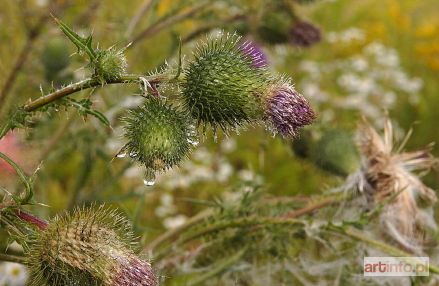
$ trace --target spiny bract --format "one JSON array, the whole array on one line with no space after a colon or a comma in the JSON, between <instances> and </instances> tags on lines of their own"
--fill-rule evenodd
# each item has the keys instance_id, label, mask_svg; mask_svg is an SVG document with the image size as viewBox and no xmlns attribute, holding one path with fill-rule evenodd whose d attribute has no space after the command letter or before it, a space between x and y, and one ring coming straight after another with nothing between
<instances>
[{"instance_id":1,"label":"spiny bract","mask_svg":"<svg viewBox=\"0 0 439 286\"><path fill-rule=\"evenodd\" d=\"M225 131L233 129L246 123L257 121L261 113L260 95L271 78L264 67L255 66L251 53L246 52L245 46L240 45L239 37L231 35L210 39L207 43L203 43L198 49L193 60L185 71L186 78L183 84L183 95L186 107L194 118L198 120L198 124L211 125L215 130L218 125Z\"/></svg>"},{"instance_id":2,"label":"spiny bract","mask_svg":"<svg viewBox=\"0 0 439 286\"><path fill-rule=\"evenodd\" d=\"M102 206L98 208L78 209L71 215L64 215L49 222L49 226L43 231L35 233L32 242L27 250L31 281L32 285L39 286L43 285L54 286L79 285L114 286L157 286L158 282L149 263L141 260L135 255L132 249L133 245L133 239L129 222L115 212Z\"/></svg>"},{"instance_id":3,"label":"spiny bract","mask_svg":"<svg viewBox=\"0 0 439 286\"><path fill-rule=\"evenodd\" d=\"M122 151L145 166L149 174L159 171L164 171L176 165L189 154L192 147L196 142L194 127L190 118L185 112L157 98L151 98L143 106L130 110L128 115L124 118L125 124L125 136L129 141L125 146Z\"/></svg>"},{"instance_id":4,"label":"spiny bract","mask_svg":"<svg viewBox=\"0 0 439 286\"><path fill-rule=\"evenodd\" d=\"M97 62L95 66L95 71L96 75L102 79L100 80L108 81L116 79L120 77L126 70L127 66L127 62L124 53L123 49L119 50L114 47L112 47L104 51L100 51L98 54Z\"/></svg>"}]
</instances>

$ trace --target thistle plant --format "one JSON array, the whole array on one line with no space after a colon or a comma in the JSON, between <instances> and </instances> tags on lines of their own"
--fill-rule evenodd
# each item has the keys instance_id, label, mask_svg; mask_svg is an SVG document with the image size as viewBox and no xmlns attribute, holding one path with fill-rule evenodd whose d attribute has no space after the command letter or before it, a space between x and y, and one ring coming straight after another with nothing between
<instances>
[{"instance_id":1,"label":"thistle plant","mask_svg":"<svg viewBox=\"0 0 439 286\"><path fill-rule=\"evenodd\" d=\"M365 280L358 283L362 257L376 254L396 256L428 255L433 253L437 235L432 206L437 196L420 178L437 164L430 147L414 152L403 151L408 135L398 147L393 142L393 127L387 119L382 137L367 121L360 124L356 143L341 127L303 129L314 122L317 116L307 99L288 77L273 71L269 60L280 44L292 44L307 48L320 40L320 30L300 17L296 11L296 5L312 2L308 0L264 2L263 8L246 8L230 5L237 11L222 28L236 27L236 21L244 26L245 36L223 32L202 40L189 58L183 56L191 41L219 25L215 23L187 33L187 28L179 30L188 35L170 45L172 60L149 73L131 74L130 69L145 70L150 63L137 60L142 66L128 66L129 49L143 39L190 17L212 18L223 8L208 1L144 1L124 35L130 44L98 45L92 35L82 36L59 19L53 17L62 32L78 51L70 57L65 44L57 37L54 42L48 41L41 57L47 82L40 88L41 96L13 109L0 126L0 139L10 135L13 129L36 130L27 133L40 139L48 133L39 132L57 119L61 119L56 132L51 129L39 167L34 173L22 167L12 157L0 152L0 160L17 175L23 187L5 190L0 202L0 260L24 264L29 272L28 286L88 285L115 286L206 285L326 285L329 279L338 285L383 285L387 280ZM339 175L334 180L336 186L304 195L273 196L261 183L270 165L264 166L267 143L275 140L295 146L297 165L304 165L307 172L330 171L321 176ZM191 153L211 133L216 140L219 131L228 137L241 129L263 127L277 139L265 139L259 145L258 164L225 160L223 144L219 146L217 154L205 156L205 147ZM218 184L229 185L224 193L215 192L213 201L197 177L210 178L216 176ZM61 86L76 63L85 66L86 78ZM185 198L178 200L166 193L160 183L174 178L170 188ZM178 167L184 163L185 171L193 177L192 184L179 182ZM431 286L438 281L439 268L432 259L429 266ZM42 185L46 174L53 171L59 188ZM61 199L51 210L41 211L49 196ZM149 220L150 211L159 217L172 215L173 223ZM71 160L78 166L73 181L58 173L70 172ZM161 3L172 2L177 8L163 13ZM200 197L188 199L186 192L189 187L200 193ZM180 214L179 203L191 203L186 213ZM426 280L411 278L404 281L421 286ZM151 24L136 34L136 26L149 20ZM78 113L86 123L79 125L71 125ZM50 163L57 155L64 164L51 167ZM117 97L109 95L110 85L117 85ZM144 186L130 179L140 177L144 179ZM49 154L58 145L63 152ZM121 204L117 206L100 204L104 201ZM155 177L167 172L155 185ZM141 51L148 55L151 45ZM65 208L64 212L53 217L54 213ZM92 115L96 120L86 122ZM122 183L123 176L131 177Z\"/></svg>"}]
</instances>

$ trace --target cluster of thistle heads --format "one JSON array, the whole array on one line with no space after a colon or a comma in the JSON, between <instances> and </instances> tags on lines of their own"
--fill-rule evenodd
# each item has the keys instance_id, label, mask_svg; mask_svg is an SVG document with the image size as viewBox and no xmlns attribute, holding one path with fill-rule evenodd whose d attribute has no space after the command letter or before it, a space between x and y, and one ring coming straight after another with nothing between
<instances>
[{"instance_id":1,"label":"cluster of thistle heads","mask_svg":"<svg viewBox=\"0 0 439 286\"><path fill-rule=\"evenodd\" d=\"M197 142L197 126L204 130L211 128L215 134L218 128L227 133L251 125L264 124L269 131L287 138L294 138L303 126L311 124L315 118L315 114L305 98L295 90L289 80L282 76L273 74L268 68L266 57L260 49L251 42L242 40L239 36L227 34L211 38L199 45L194 55L194 59L184 68L182 81L180 82L181 92L179 99L180 104L171 104L156 94L149 97L145 104L130 111L125 118L125 136L129 141L122 150L122 154L128 154L146 167L148 177L154 177L154 173L166 170L176 165L187 156L192 148Z\"/></svg>"}]
</instances>

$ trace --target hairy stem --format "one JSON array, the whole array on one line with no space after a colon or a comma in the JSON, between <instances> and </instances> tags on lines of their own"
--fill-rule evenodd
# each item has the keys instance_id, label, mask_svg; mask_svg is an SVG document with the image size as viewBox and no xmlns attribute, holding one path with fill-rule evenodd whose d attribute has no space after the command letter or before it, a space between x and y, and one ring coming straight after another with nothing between
<instances>
[{"instance_id":1,"label":"hairy stem","mask_svg":"<svg viewBox=\"0 0 439 286\"><path fill-rule=\"evenodd\" d=\"M104 83L95 78L89 78L76 83L71 84L67 86L37 99L29 103L24 106L24 110L28 112L34 111L41 107L53 102L59 99L74 93L87 89L102 86L106 84L138 83L143 79L145 79L151 84L158 83L164 79L163 75L146 76L138 75L123 75L118 78Z\"/></svg>"},{"instance_id":2,"label":"hairy stem","mask_svg":"<svg viewBox=\"0 0 439 286\"><path fill-rule=\"evenodd\" d=\"M258 226L267 225L303 225L304 222L301 220L290 218L257 217L249 217L245 218L234 219L229 221L220 222L209 225L206 226L186 235L182 236L179 240L175 241L172 246L168 246L154 256L154 260L159 260L166 256L172 249L183 245L191 241L195 240L212 233L226 229L231 228L238 228Z\"/></svg>"},{"instance_id":3,"label":"hairy stem","mask_svg":"<svg viewBox=\"0 0 439 286\"><path fill-rule=\"evenodd\" d=\"M14 256L16 255L2 254L0 252L0 261L11 262L16 263L25 264L25 259L24 257Z\"/></svg>"}]
</instances>

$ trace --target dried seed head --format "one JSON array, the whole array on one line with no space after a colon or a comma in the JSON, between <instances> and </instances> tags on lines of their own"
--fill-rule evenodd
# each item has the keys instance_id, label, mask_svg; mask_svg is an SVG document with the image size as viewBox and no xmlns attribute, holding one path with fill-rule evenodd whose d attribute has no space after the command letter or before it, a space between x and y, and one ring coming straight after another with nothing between
<instances>
[{"instance_id":1,"label":"dried seed head","mask_svg":"<svg viewBox=\"0 0 439 286\"><path fill-rule=\"evenodd\" d=\"M409 251L418 252L424 242L424 235L427 228L436 227L435 223L430 223L434 219L428 219L429 215L418 207L417 198L422 197L424 201L432 203L437 200L435 192L423 184L415 171L427 172L438 161L430 154L431 148L412 152L400 152L408 139L409 133L400 147L395 147L393 141L393 127L388 117L385 122L384 134L382 138L373 127L366 121L361 124L358 134L358 145L363 158L362 175L367 183L366 187L359 187L361 191L375 202L380 202L392 196L397 196L384 207L381 217L385 232Z\"/></svg>"},{"instance_id":2,"label":"dried seed head","mask_svg":"<svg viewBox=\"0 0 439 286\"><path fill-rule=\"evenodd\" d=\"M258 98L270 80L266 70L262 65L262 59L258 57L249 46L239 46L239 37L227 35L222 37L210 40L199 47L194 59L185 71L186 77L183 87L183 95L187 109L191 112L192 116L197 119L199 124L211 125L214 129L218 126L226 131L250 122L255 122L261 114L261 106Z\"/></svg>"},{"instance_id":3,"label":"dried seed head","mask_svg":"<svg viewBox=\"0 0 439 286\"><path fill-rule=\"evenodd\" d=\"M150 264L139 259L132 250L132 235L129 223L113 211L101 207L97 209L76 209L73 215L67 215L56 218L50 222L48 228L43 231L35 233L32 243L27 251L29 256L28 263L31 273L32 285L49 285L53 286L78 285L132 286L136 285L147 286L156 286L158 283Z\"/></svg>"},{"instance_id":4,"label":"dried seed head","mask_svg":"<svg viewBox=\"0 0 439 286\"><path fill-rule=\"evenodd\" d=\"M306 99L300 94L288 83L277 83L270 88L265 100L265 117L269 127L274 133L278 133L285 137L295 137L298 133L299 129L312 123L315 118L315 114Z\"/></svg>"},{"instance_id":5,"label":"dried seed head","mask_svg":"<svg viewBox=\"0 0 439 286\"><path fill-rule=\"evenodd\" d=\"M157 98L150 98L143 106L130 110L128 114L124 119L125 123L125 137L129 140L122 151L146 167L149 173L164 171L178 164L188 156L194 142L196 141L194 128L190 117L184 112L171 105Z\"/></svg>"},{"instance_id":6,"label":"dried seed head","mask_svg":"<svg viewBox=\"0 0 439 286\"><path fill-rule=\"evenodd\" d=\"M291 42L296 45L302 47L309 47L317 43L321 40L321 34L319 29L310 23L302 21L296 23L290 31L290 34Z\"/></svg>"}]
</instances>

